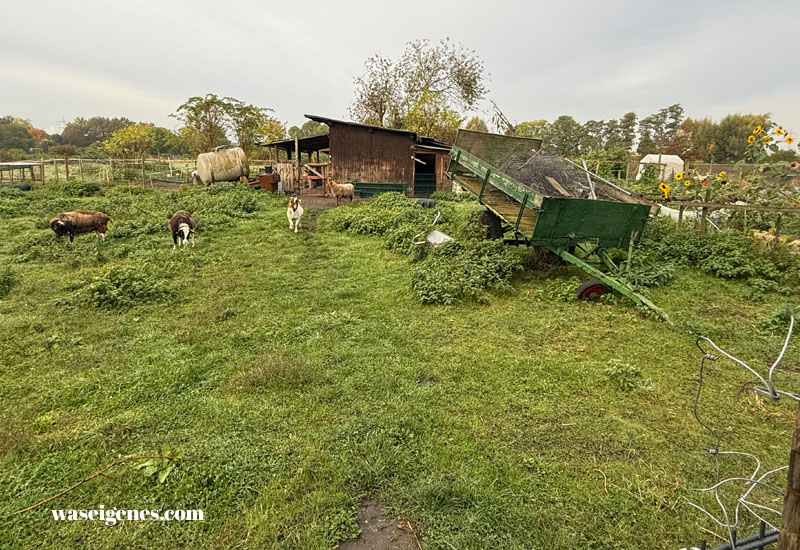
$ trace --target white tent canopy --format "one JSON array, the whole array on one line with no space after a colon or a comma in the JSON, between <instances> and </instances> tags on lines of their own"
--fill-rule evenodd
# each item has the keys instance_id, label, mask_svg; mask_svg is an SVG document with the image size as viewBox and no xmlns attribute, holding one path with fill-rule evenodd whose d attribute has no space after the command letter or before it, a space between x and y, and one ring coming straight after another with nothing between
<instances>
[{"instance_id":1,"label":"white tent canopy","mask_svg":"<svg viewBox=\"0 0 800 550\"><path fill-rule=\"evenodd\" d=\"M684 171L684 162L678 155L664 154L659 155L658 153L645 155L640 161L638 170L636 180L640 179L647 164L661 164L661 169L659 179L663 181L670 179L677 173Z\"/></svg>"}]
</instances>

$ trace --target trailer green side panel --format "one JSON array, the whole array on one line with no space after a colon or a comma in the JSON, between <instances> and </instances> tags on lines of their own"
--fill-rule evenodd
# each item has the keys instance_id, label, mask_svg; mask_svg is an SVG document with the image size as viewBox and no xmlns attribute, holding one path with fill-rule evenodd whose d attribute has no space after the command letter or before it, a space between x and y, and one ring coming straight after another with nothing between
<instances>
[{"instance_id":1,"label":"trailer green side panel","mask_svg":"<svg viewBox=\"0 0 800 550\"><path fill-rule=\"evenodd\" d=\"M531 239L533 245L550 247L569 246L578 242L594 242L605 248L628 248L630 236L634 232L640 237L649 218L649 206L645 205L585 199L563 198L544 198Z\"/></svg>"}]
</instances>

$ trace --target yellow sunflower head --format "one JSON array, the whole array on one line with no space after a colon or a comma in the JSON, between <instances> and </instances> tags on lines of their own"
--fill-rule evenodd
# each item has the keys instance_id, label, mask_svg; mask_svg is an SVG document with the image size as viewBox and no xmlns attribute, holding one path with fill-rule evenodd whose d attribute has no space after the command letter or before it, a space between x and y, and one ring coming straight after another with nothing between
<instances>
[{"instance_id":1,"label":"yellow sunflower head","mask_svg":"<svg viewBox=\"0 0 800 550\"><path fill-rule=\"evenodd\" d=\"M784 129L783 131L782 127L779 127L775 130L775 134L778 135L782 135L784 133Z\"/></svg>"},{"instance_id":2,"label":"yellow sunflower head","mask_svg":"<svg viewBox=\"0 0 800 550\"><path fill-rule=\"evenodd\" d=\"M681 172L677 172L676 174L675 172L674 178L677 180L681 180L683 177L683 173Z\"/></svg>"},{"instance_id":3,"label":"yellow sunflower head","mask_svg":"<svg viewBox=\"0 0 800 550\"><path fill-rule=\"evenodd\" d=\"M719 177L723 177L727 174L726 173L725 171L721 171L718 175Z\"/></svg>"},{"instance_id":4,"label":"yellow sunflower head","mask_svg":"<svg viewBox=\"0 0 800 550\"><path fill-rule=\"evenodd\" d=\"M687 178L684 182L684 184L687 188L688 187L692 184L692 181L688 179Z\"/></svg>"},{"instance_id":5,"label":"yellow sunflower head","mask_svg":"<svg viewBox=\"0 0 800 550\"><path fill-rule=\"evenodd\" d=\"M762 130L762 126L760 125L759 125L753 130L753 134L759 134Z\"/></svg>"},{"instance_id":6,"label":"yellow sunflower head","mask_svg":"<svg viewBox=\"0 0 800 550\"><path fill-rule=\"evenodd\" d=\"M748 143L754 143L755 139L755 137L754 135L750 135L748 138Z\"/></svg>"},{"instance_id":7,"label":"yellow sunflower head","mask_svg":"<svg viewBox=\"0 0 800 550\"><path fill-rule=\"evenodd\" d=\"M794 139L792 136L788 136L788 134L785 139L786 143L791 144L793 143Z\"/></svg>"},{"instance_id":8,"label":"yellow sunflower head","mask_svg":"<svg viewBox=\"0 0 800 550\"><path fill-rule=\"evenodd\" d=\"M768 136L767 136L762 139L763 144L769 144L772 140L772 138Z\"/></svg>"}]
</instances>

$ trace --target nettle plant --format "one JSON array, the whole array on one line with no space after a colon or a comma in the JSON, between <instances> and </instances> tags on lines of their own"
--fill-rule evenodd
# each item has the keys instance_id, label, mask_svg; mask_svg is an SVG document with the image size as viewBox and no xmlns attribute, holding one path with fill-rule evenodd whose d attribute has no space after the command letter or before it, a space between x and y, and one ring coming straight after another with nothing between
<instances>
[{"instance_id":1,"label":"nettle plant","mask_svg":"<svg viewBox=\"0 0 800 550\"><path fill-rule=\"evenodd\" d=\"M771 155L778 152L780 142L792 146L795 139L781 126L770 123L764 126L758 125L747 139L748 143L744 158L735 164L736 169L746 163L756 164L756 168L752 173L744 176L744 190L749 201L754 203L778 205L791 204L800 204L800 185L796 182L800 174L800 164L796 161L773 161Z\"/></svg>"}]
</instances>

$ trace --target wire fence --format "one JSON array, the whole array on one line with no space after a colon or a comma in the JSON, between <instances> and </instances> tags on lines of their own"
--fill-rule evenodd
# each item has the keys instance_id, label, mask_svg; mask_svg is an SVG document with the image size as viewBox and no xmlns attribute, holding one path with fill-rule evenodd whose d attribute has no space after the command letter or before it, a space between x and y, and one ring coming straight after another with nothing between
<instances>
[{"instance_id":1,"label":"wire fence","mask_svg":"<svg viewBox=\"0 0 800 550\"><path fill-rule=\"evenodd\" d=\"M776 541L785 489L775 485L781 481L781 477L775 475L787 471L788 465L770 469L765 468L762 462L755 454L733 450L721 450L722 438L718 430L711 426L710 422L702 418L699 411L707 363L725 359L746 370L756 380L752 386L752 391L773 401L777 401L782 397L800 401L800 395L777 388L775 374L786 354L794 330L795 318L791 315L787 333L783 346L777 358L772 364L765 375L720 347L708 337L699 337L696 342L702 356L699 372L699 381L693 407L693 413L698 423L711 434L715 442L714 447L705 450L714 460L715 480L709 487L694 489L697 493L713 496L714 510L687 499L686 504L698 510L720 527L727 531L728 542L714 550L740 550L761 548ZM754 519L759 525L759 533L737 541L737 531L744 525L749 524L748 519ZM736 464L750 463L744 475L722 477L723 463L727 466L731 461L736 469ZM699 549L706 549L705 540Z\"/></svg>"},{"instance_id":2,"label":"wire fence","mask_svg":"<svg viewBox=\"0 0 800 550\"><path fill-rule=\"evenodd\" d=\"M47 183L64 183L68 181L83 181L101 184L124 183L140 183L145 185L168 184L178 185L191 183L191 174L196 168L196 159L168 158L123 159L92 159L76 158L62 159L52 158L29 161L33 169L18 169L1 173L0 183L24 183L32 180ZM259 168L274 165L274 160L249 159L251 171L258 172Z\"/></svg>"}]
</instances>

